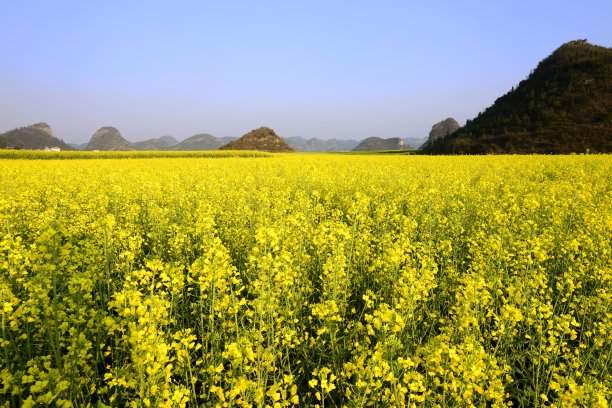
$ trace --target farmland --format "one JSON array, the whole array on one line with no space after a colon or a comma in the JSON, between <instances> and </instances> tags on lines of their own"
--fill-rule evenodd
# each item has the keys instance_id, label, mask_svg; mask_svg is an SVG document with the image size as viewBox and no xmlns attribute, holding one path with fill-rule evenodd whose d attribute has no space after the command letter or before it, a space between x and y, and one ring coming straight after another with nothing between
<instances>
[{"instance_id":1,"label":"farmland","mask_svg":"<svg viewBox=\"0 0 612 408\"><path fill-rule=\"evenodd\" d=\"M285 154L260 157L176 157L127 159L0 160L0 406L225 406L229 407L346 406L607 406L612 390L612 161L609 156L538 156L424 157L401 155L330 155Z\"/></svg>"}]
</instances>

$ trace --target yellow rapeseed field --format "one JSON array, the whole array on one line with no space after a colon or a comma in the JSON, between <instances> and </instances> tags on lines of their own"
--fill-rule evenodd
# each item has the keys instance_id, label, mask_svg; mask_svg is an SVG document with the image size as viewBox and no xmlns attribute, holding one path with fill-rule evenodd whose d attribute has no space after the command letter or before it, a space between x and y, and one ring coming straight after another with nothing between
<instances>
[{"instance_id":1,"label":"yellow rapeseed field","mask_svg":"<svg viewBox=\"0 0 612 408\"><path fill-rule=\"evenodd\" d=\"M311 406L330 407L444 407L561 406L608 407L612 393L612 158L608 156L421 157L398 155L344 155L289 154L261 157L38 160L0 159L0 406L269 407Z\"/></svg>"}]
</instances>

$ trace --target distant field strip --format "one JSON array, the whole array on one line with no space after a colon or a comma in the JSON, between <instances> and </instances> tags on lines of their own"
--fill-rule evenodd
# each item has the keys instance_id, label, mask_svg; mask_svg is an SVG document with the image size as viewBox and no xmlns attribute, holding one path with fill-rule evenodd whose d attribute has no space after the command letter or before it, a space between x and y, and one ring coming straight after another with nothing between
<instances>
[{"instance_id":1,"label":"distant field strip","mask_svg":"<svg viewBox=\"0 0 612 408\"><path fill-rule=\"evenodd\" d=\"M255 151L63 151L59 152L26 150L0 150L0 160L5 159L47 160L99 159L136 159L159 158L219 158L242 157L269 157L270 153Z\"/></svg>"},{"instance_id":2,"label":"distant field strip","mask_svg":"<svg viewBox=\"0 0 612 408\"><path fill-rule=\"evenodd\" d=\"M151 152L99 153L66 152L68 156L105 157L109 160L0 160L0 406L289 407L465 407L608 406L612 388L612 156L511 156L429 157L402 155L285 154L257 157L218 157L219 151L192 158L146 158ZM116 160L109 157L138 157L142 160Z\"/></svg>"}]
</instances>

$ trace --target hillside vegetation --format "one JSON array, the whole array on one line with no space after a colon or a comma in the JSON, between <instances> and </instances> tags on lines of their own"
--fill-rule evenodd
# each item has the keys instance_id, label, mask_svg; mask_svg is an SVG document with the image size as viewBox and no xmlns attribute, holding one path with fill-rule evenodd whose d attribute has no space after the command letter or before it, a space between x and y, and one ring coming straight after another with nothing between
<instances>
[{"instance_id":1,"label":"hillside vegetation","mask_svg":"<svg viewBox=\"0 0 612 408\"><path fill-rule=\"evenodd\" d=\"M126 140L116 128L109 126L105 126L96 131L90 140L85 150L116 151L129 151L136 150L129 141Z\"/></svg>"},{"instance_id":2,"label":"hillside vegetation","mask_svg":"<svg viewBox=\"0 0 612 408\"><path fill-rule=\"evenodd\" d=\"M238 139L230 142L220 147L221 150L251 150L271 152L275 153L286 152L293 152L294 150L280 137L274 132L274 130L267 127L260 127L249 132Z\"/></svg>"},{"instance_id":3,"label":"hillside vegetation","mask_svg":"<svg viewBox=\"0 0 612 408\"><path fill-rule=\"evenodd\" d=\"M51 127L45 123L38 123L36 124L19 128L0 134L0 149L8 148L15 149L40 149L57 147L63 150L73 150L73 148L60 139L54 137Z\"/></svg>"},{"instance_id":4,"label":"hillside vegetation","mask_svg":"<svg viewBox=\"0 0 612 408\"><path fill-rule=\"evenodd\" d=\"M590 44L583 40L566 43L539 63L536 69L514 89L496 100L494 104L451 135L431 143L422 150L427 153L442 154L523 153L533 153L612 152L612 49Z\"/></svg>"}]
</instances>

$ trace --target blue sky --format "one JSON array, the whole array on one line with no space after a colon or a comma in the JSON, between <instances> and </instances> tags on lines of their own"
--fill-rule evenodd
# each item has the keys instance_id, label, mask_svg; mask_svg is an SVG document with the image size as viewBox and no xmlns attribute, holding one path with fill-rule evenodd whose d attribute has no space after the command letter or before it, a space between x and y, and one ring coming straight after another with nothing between
<instances>
[{"instance_id":1,"label":"blue sky","mask_svg":"<svg viewBox=\"0 0 612 408\"><path fill-rule=\"evenodd\" d=\"M527 76L537 63L566 41L585 37L592 43L612 48L612 2L608 1L376 1L142 1L34 1L4 0L0 4L0 132L42 121L51 125L56 136L70 142L86 142L100 126L115 126L131 142L170 134L180 140L197 133L210 133L219 136L239 136L258 126L271 126L279 135L345 139L370 137L425 137L435 122L454 116L462 125Z\"/></svg>"}]
</instances>

